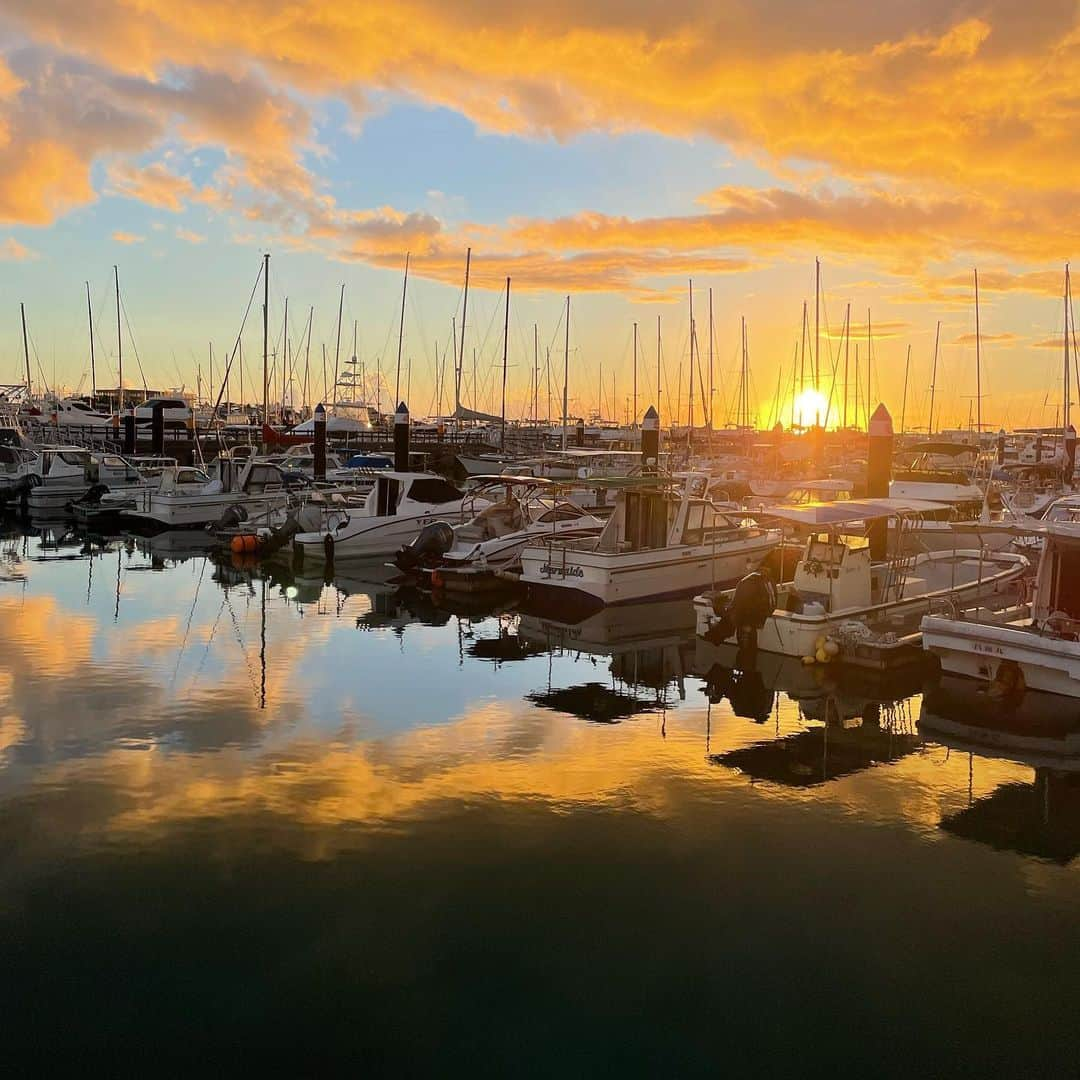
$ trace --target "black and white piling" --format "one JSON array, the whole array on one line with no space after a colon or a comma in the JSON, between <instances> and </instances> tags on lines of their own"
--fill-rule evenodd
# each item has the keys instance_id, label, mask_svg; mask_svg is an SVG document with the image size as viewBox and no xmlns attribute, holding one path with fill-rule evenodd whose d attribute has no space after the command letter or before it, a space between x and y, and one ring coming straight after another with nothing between
<instances>
[{"instance_id":1,"label":"black and white piling","mask_svg":"<svg viewBox=\"0 0 1080 1080\"><path fill-rule=\"evenodd\" d=\"M325 480L326 474L326 434L327 428L325 407L321 402L315 409L313 419L314 444L313 449L313 461L314 479L319 480Z\"/></svg>"},{"instance_id":2,"label":"black and white piling","mask_svg":"<svg viewBox=\"0 0 1080 1080\"><path fill-rule=\"evenodd\" d=\"M582 449L585 445L585 426L584 419L579 418L575 430L575 446Z\"/></svg>"},{"instance_id":3,"label":"black and white piling","mask_svg":"<svg viewBox=\"0 0 1080 1080\"><path fill-rule=\"evenodd\" d=\"M641 428L641 467L643 473L653 473L657 472L659 461L659 417L655 407L650 406L643 418Z\"/></svg>"},{"instance_id":4,"label":"black and white piling","mask_svg":"<svg viewBox=\"0 0 1080 1080\"><path fill-rule=\"evenodd\" d=\"M997 437L996 448L996 464L1000 466L1005 463L1006 441L1006 434L1004 429L1000 429Z\"/></svg>"},{"instance_id":5,"label":"black and white piling","mask_svg":"<svg viewBox=\"0 0 1080 1080\"><path fill-rule=\"evenodd\" d=\"M883 403L878 405L870 420L868 431L867 496L872 499L889 497L894 438L893 422L890 414ZM870 523L868 529L871 557L875 561L884 559L887 555L888 527L887 518L882 517Z\"/></svg>"},{"instance_id":6,"label":"black and white piling","mask_svg":"<svg viewBox=\"0 0 1080 1080\"><path fill-rule=\"evenodd\" d=\"M1076 464L1077 432L1073 425L1069 424L1065 430L1063 480L1065 484L1072 486Z\"/></svg>"},{"instance_id":7,"label":"black and white piling","mask_svg":"<svg viewBox=\"0 0 1080 1080\"><path fill-rule=\"evenodd\" d=\"M410 422L408 408L404 402L399 402L394 418L393 440L394 450L394 466L396 471L403 472L409 471L410 462L409 457L410 452L409 448L410 436L409 426Z\"/></svg>"}]
</instances>

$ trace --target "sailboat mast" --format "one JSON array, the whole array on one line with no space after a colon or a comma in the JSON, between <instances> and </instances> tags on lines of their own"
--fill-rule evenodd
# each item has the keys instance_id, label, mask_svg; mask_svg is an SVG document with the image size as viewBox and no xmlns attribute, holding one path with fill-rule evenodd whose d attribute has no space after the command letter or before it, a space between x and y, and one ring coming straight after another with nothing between
<instances>
[{"instance_id":1,"label":"sailboat mast","mask_svg":"<svg viewBox=\"0 0 1080 1080\"><path fill-rule=\"evenodd\" d=\"M941 323L939 319L936 329L932 371L932 376L930 390L930 413L928 421L928 436L932 436L934 431L934 411L940 336Z\"/></svg>"},{"instance_id":2,"label":"sailboat mast","mask_svg":"<svg viewBox=\"0 0 1080 1080\"><path fill-rule=\"evenodd\" d=\"M844 380L843 426L845 430L848 425L848 416L847 412L849 393L849 363L850 341L850 301L846 307L845 324Z\"/></svg>"},{"instance_id":3,"label":"sailboat mast","mask_svg":"<svg viewBox=\"0 0 1080 1080\"><path fill-rule=\"evenodd\" d=\"M509 309L511 280L509 275L506 279L506 290L504 320L504 336L502 366L501 428L500 433L500 450L505 449L506 422L506 393L507 375L508 341Z\"/></svg>"},{"instance_id":4,"label":"sailboat mast","mask_svg":"<svg viewBox=\"0 0 1080 1080\"><path fill-rule=\"evenodd\" d=\"M864 405L865 405L865 414L868 425L870 416L869 409L872 394L871 377L872 349L872 340L871 317L870 309L868 307L867 312L867 342L868 348L866 361L867 379L867 388Z\"/></svg>"},{"instance_id":5,"label":"sailboat mast","mask_svg":"<svg viewBox=\"0 0 1080 1080\"><path fill-rule=\"evenodd\" d=\"M902 402L901 421L900 434L902 438L905 434L906 422L906 404L908 389L911 353L911 346L909 342L907 350Z\"/></svg>"},{"instance_id":6,"label":"sailboat mast","mask_svg":"<svg viewBox=\"0 0 1080 1080\"><path fill-rule=\"evenodd\" d=\"M658 418L660 414L661 386L661 358L662 354L661 339L661 316L657 315L657 339L656 362L656 397Z\"/></svg>"},{"instance_id":7,"label":"sailboat mast","mask_svg":"<svg viewBox=\"0 0 1080 1080\"><path fill-rule=\"evenodd\" d=\"M122 336L120 295L118 275L118 267L114 264L115 299L116 305L117 327L118 367L119 391L119 409L122 410L124 403L122 357Z\"/></svg>"},{"instance_id":8,"label":"sailboat mast","mask_svg":"<svg viewBox=\"0 0 1080 1080\"><path fill-rule=\"evenodd\" d=\"M263 423L269 425L269 384L268 380L269 370L268 319L269 293L269 264L270 256L268 252L264 256L264 291L263 314L263 383L262 387Z\"/></svg>"},{"instance_id":9,"label":"sailboat mast","mask_svg":"<svg viewBox=\"0 0 1080 1080\"><path fill-rule=\"evenodd\" d=\"M562 438L561 442L562 450L566 451L567 445L568 399L569 342L570 332L569 322L570 318L570 295L566 299L564 373L563 396Z\"/></svg>"},{"instance_id":10,"label":"sailboat mast","mask_svg":"<svg viewBox=\"0 0 1080 1080\"><path fill-rule=\"evenodd\" d=\"M28 398L31 396L31 372L28 348L28 338L26 325L25 308L24 304L20 302L20 308L25 365L27 394Z\"/></svg>"},{"instance_id":11,"label":"sailboat mast","mask_svg":"<svg viewBox=\"0 0 1080 1080\"><path fill-rule=\"evenodd\" d=\"M87 280L86 285L88 316L90 347L90 357L92 389L91 400L92 404L96 394L96 376L95 349L93 327L93 317L89 283Z\"/></svg>"},{"instance_id":12,"label":"sailboat mast","mask_svg":"<svg viewBox=\"0 0 1080 1080\"><path fill-rule=\"evenodd\" d=\"M689 364L690 372L688 394L688 425L687 444L688 454L692 449L694 418L694 344L695 340L693 306L693 285L692 278L689 282Z\"/></svg>"},{"instance_id":13,"label":"sailboat mast","mask_svg":"<svg viewBox=\"0 0 1080 1080\"><path fill-rule=\"evenodd\" d=\"M538 421L538 394L539 372L538 349L538 325L534 322L534 356L533 389L532 416L534 422Z\"/></svg>"},{"instance_id":14,"label":"sailboat mast","mask_svg":"<svg viewBox=\"0 0 1080 1080\"><path fill-rule=\"evenodd\" d=\"M1064 392L1063 415L1063 427L1068 428L1070 420L1070 357L1069 322L1070 267L1066 262L1065 271L1064 314Z\"/></svg>"},{"instance_id":15,"label":"sailboat mast","mask_svg":"<svg viewBox=\"0 0 1080 1080\"><path fill-rule=\"evenodd\" d=\"M820 275L820 258L815 258L815 336L813 362L814 378L814 389L820 393ZM820 423L820 415L818 415L818 423Z\"/></svg>"},{"instance_id":16,"label":"sailboat mast","mask_svg":"<svg viewBox=\"0 0 1080 1080\"><path fill-rule=\"evenodd\" d=\"M637 402L638 394L637 386L638 362L638 324L634 321L633 328L633 423L636 424L638 416L638 406Z\"/></svg>"},{"instance_id":17,"label":"sailboat mast","mask_svg":"<svg viewBox=\"0 0 1080 1080\"><path fill-rule=\"evenodd\" d=\"M708 392L709 398L706 418L710 436L714 427L713 419L714 397L714 355L713 341L714 333L713 310L713 292L711 286L708 291L708 318L709 332L708 355Z\"/></svg>"},{"instance_id":18,"label":"sailboat mast","mask_svg":"<svg viewBox=\"0 0 1080 1080\"><path fill-rule=\"evenodd\" d=\"M395 395L395 403L401 400L400 395L400 379L405 315L406 299L410 254L407 252L406 256L403 282L398 344Z\"/></svg>"},{"instance_id":19,"label":"sailboat mast","mask_svg":"<svg viewBox=\"0 0 1080 1080\"><path fill-rule=\"evenodd\" d=\"M981 446L982 421L981 404L981 337L980 316L977 267L974 271L976 328L976 405L977 445Z\"/></svg>"},{"instance_id":20,"label":"sailboat mast","mask_svg":"<svg viewBox=\"0 0 1080 1080\"><path fill-rule=\"evenodd\" d=\"M286 381L288 377L289 355L288 297L285 295L284 302L283 335L282 348L282 362L281 395L279 407L279 416L284 420L284 415L286 391Z\"/></svg>"},{"instance_id":21,"label":"sailboat mast","mask_svg":"<svg viewBox=\"0 0 1080 1080\"><path fill-rule=\"evenodd\" d=\"M337 322L334 369L334 388L332 405L336 402L338 395L339 371L340 345L340 341L343 307L343 300L345 288L344 282L341 287L339 299L339 310Z\"/></svg>"},{"instance_id":22,"label":"sailboat mast","mask_svg":"<svg viewBox=\"0 0 1080 1080\"><path fill-rule=\"evenodd\" d=\"M462 324L455 393L455 414L460 409L460 386L464 364L467 309L471 260L471 246L467 250L462 315Z\"/></svg>"}]
</instances>

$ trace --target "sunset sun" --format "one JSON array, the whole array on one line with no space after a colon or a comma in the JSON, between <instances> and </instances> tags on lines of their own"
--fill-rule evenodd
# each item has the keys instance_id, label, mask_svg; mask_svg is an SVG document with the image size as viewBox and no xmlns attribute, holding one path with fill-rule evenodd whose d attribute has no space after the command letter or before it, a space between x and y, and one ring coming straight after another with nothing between
<instances>
[{"instance_id":1,"label":"sunset sun","mask_svg":"<svg viewBox=\"0 0 1080 1080\"><path fill-rule=\"evenodd\" d=\"M828 398L821 392L813 388L808 388L795 397L793 405L794 425L798 427L807 427L827 424L829 404Z\"/></svg>"}]
</instances>

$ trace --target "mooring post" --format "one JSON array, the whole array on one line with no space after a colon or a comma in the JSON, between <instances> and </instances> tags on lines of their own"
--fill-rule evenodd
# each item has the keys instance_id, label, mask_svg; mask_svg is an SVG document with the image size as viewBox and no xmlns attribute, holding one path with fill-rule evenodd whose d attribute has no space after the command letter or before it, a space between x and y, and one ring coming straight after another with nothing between
<instances>
[{"instance_id":1,"label":"mooring post","mask_svg":"<svg viewBox=\"0 0 1080 1080\"><path fill-rule=\"evenodd\" d=\"M405 402L400 402L395 413L393 435L394 457L394 466L396 471L403 472L408 472L410 467L409 443L410 439L409 412Z\"/></svg>"},{"instance_id":2,"label":"mooring post","mask_svg":"<svg viewBox=\"0 0 1080 1080\"><path fill-rule=\"evenodd\" d=\"M314 440L314 479L319 480L325 480L326 474L326 413L324 405L321 403L315 408L313 420Z\"/></svg>"}]
</instances>

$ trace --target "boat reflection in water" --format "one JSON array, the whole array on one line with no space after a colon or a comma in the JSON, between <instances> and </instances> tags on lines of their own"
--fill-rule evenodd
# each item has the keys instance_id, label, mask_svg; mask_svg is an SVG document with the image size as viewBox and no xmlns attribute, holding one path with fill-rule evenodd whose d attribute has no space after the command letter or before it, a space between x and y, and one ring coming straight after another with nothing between
<instances>
[{"instance_id":1,"label":"boat reflection in water","mask_svg":"<svg viewBox=\"0 0 1080 1080\"><path fill-rule=\"evenodd\" d=\"M540 613L544 608L523 609L516 632L529 646L554 656L567 655L600 671L600 658L608 658L609 681L590 678L566 687L552 687L526 695L528 702L595 722L613 723L644 713L663 711L686 698L686 677L691 674L694 645L694 619L692 606L683 599L604 608L578 622L563 622Z\"/></svg>"},{"instance_id":2,"label":"boat reflection in water","mask_svg":"<svg viewBox=\"0 0 1080 1080\"><path fill-rule=\"evenodd\" d=\"M923 747L910 710L910 698L921 689L922 673L909 668L889 675L843 667L806 666L794 658L759 652L749 659L740 656L736 645L710 643L698 637L695 661L697 673L703 678L710 707L727 700L734 714L762 725L775 716L776 738L709 755L710 762L738 770L754 779L801 787L824 783L884 763L895 762ZM780 695L797 704L800 719L814 725L780 737ZM711 713L707 740L711 740Z\"/></svg>"},{"instance_id":3,"label":"boat reflection in water","mask_svg":"<svg viewBox=\"0 0 1080 1080\"><path fill-rule=\"evenodd\" d=\"M998 849L1065 865L1080 855L1080 751L1075 740L1075 716L1053 717L1063 711L1061 697L1026 693L1024 702L1014 703L993 698L971 680L945 678L925 694L918 729L939 744L968 755L969 769L968 805L941 818L941 829L953 835ZM989 794L975 797L974 782L983 765L1004 762L1031 768L1031 782L1011 779L994 787Z\"/></svg>"}]
</instances>

